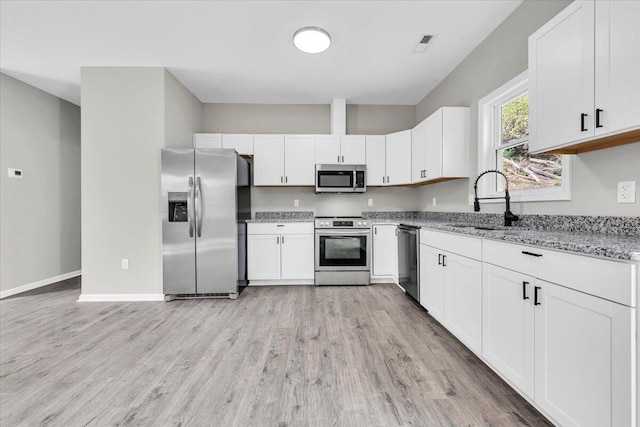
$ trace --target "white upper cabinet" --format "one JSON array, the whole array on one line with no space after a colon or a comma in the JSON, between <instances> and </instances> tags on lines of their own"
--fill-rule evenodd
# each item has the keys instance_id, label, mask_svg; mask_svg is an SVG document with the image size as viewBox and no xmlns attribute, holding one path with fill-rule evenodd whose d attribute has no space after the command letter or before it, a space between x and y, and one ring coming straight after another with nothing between
<instances>
[{"instance_id":1,"label":"white upper cabinet","mask_svg":"<svg viewBox=\"0 0 640 427\"><path fill-rule=\"evenodd\" d=\"M254 185L259 186L267 186L284 185L285 172L284 171L285 160L284 151L285 147L284 140L284 135L254 135Z\"/></svg>"},{"instance_id":2,"label":"white upper cabinet","mask_svg":"<svg viewBox=\"0 0 640 427\"><path fill-rule=\"evenodd\" d=\"M254 155L253 144L253 134L222 134L222 148L232 149L236 150L238 154L243 155Z\"/></svg>"},{"instance_id":3,"label":"white upper cabinet","mask_svg":"<svg viewBox=\"0 0 640 427\"><path fill-rule=\"evenodd\" d=\"M340 164L340 135L316 135L315 153L315 157L317 164Z\"/></svg>"},{"instance_id":4,"label":"white upper cabinet","mask_svg":"<svg viewBox=\"0 0 640 427\"><path fill-rule=\"evenodd\" d=\"M599 122L595 129L596 135L608 134L634 128L640 126L640 1L596 1L595 6L595 107L599 116Z\"/></svg>"},{"instance_id":5,"label":"white upper cabinet","mask_svg":"<svg viewBox=\"0 0 640 427\"><path fill-rule=\"evenodd\" d=\"M362 165L366 163L366 150L365 135L341 135L341 163L346 164L355 164Z\"/></svg>"},{"instance_id":6,"label":"white upper cabinet","mask_svg":"<svg viewBox=\"0 0 640 427\"><path fill-rule=\"evenodd\" d=\"M390 134L386 136L386 185L398 185L411 184L412 173L411 162L411 130L407 130Z\"/></svg>"},{"instance_id":7,"label":"white upper cabinet","mask_svg":"<svg viewBox=\"0 0 640 427\"><path fill-rule=\"evenodd\" d=\"M610 1L576 0L536 32L529 37L529 122L530 138L529 144L531 152L541 152L572 145L605 135L609 135L632 129L640 126L640 4L636 1Z\"/></svg>"},{"instance_id":8,"label":"white upper cabinet","mask_svg":"<svg viewBox=\"0 0 640 427\"><path fill-rule=\"evenodd\" d=\"M315 135L254 135L254 186L304 186L315 185Z\"/></svg>"},{"instance_id":9,"label":"white upper cabinet","mask_svg":"<svg viewBox=\"0 0 640 427\"><path fill-rule=\"evenodd\" d=\"M469 177L469 107L442 107L415 127L412 131L412 182L416 183L440 179Z\"/></svg>"},{"instance_id":10,"label":"white upper cabinet","mask_svg":"<svg viewBox=\"0 0 640 427\"><path fill-rule=\"evenodd\" d=\"M298 186L315 186L315 135L285 135L284 140L285 149L284 172L285 179L284 181L285 185Z\"/></svg>"},{"instance_id":11,"label":"white upper cabinet","mask_svg":"<svg viewBox=\"0 0 640 427\"><path fill-rule=\"evenodd\" d=\"M207 133L194 133L193 138L193 146L195 149L206 148L222 148L222 138L221 134Z\"/></svg>"},{"instance_id":12,"label":"white upper cabinet","mask_svg":"<svg viewBox=\"0 0 640 427\"><path fill-rule=\"evenodd\" d=\"M361 135L316 135L316 142L315 151L317 164L365 164L366 160L365 149L365 136Z\"/></svg>"},{"instance_id":13,"label":"white upper cabinet","mask_svg":"<svg viewBox=\"0 0 640 427\"><path fill-rule=\"evenodd\" d=\"M384 186L386 183L386 137L383 135L371 135L366 137L366 150L367 186Z\"/></svg>"}]
</instances>

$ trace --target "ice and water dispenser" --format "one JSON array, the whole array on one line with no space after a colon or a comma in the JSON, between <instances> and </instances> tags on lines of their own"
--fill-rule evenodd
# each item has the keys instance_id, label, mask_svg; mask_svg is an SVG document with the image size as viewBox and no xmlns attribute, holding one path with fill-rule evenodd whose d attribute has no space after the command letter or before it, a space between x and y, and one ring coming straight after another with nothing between
<instances>
[{"instance_id":1,"label":"ice and water dispenser","mask_svg":"<svg viewBox=\"0 0 640 427\"><path fill-rule=\"evenodd\" d=\"M168 192L168 199L169 207L168 212L169 216L168 221L171 222L188 222L188 207L187 202L188 192Z\"/></svg>"}]
</instances>

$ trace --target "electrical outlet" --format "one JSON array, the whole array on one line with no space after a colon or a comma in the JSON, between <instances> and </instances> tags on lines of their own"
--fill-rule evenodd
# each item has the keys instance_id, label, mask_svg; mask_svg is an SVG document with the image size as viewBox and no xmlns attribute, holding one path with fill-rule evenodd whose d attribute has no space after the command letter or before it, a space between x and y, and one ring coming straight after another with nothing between
<instances>
[{"instance_id":1,"label":"electrical outlet","mask_svg":"<svg viewBox=\"0 0 640 427\"><path fill-rule=\"evenodd\" d=\"M124 270L128 270L129 268L129 259L122 259L122 269Z\"/></svg>"},{"instance_id":2,"label":"electrical outlet","mask_svg":"<svg viewBox=\"0 0 640 427\"><path fill-rule=\"evenodd\" d=\"M368 205L369 207L373 206L373 200L374 199L370 198L368 200Z\"/></svg>"},{"instance_id":3,"label":"electrical outlet","mask_svg":"<svg viewBox=\"0 0 640 427\"><path fill-rule=\"evenodd\" d=\"M635 181L626 181L624 182L618 182L617 191L617 203L621 204L624 203L635 203L636 183Z\"/></svg>"},{"instance_id":4,"label":"electrical outlet","mask_svg":"<svg viewBox=\"0 0 640 427\"><path fill-rule=\"evenodd\" d=\"M433 199L432 197L432 206L435 207L437 203L436 200L435 196Z\"/></svg>"},{"instance_id":5,"label":"electrical outlet","mask_svg":"<svg viewBox=\"0 0 640 427\"><path fill-rule=\"evenodd\" d=\"M299 205L299 199L294 199L294 207L298 207Z\"/></svg>"},{"instance_id":6,"label":"electrical outlet","mask_svg":"<svg viewBox=\"0 0 640 427\"><path fill-rule=\"evenodd\" d=\"M469 194L468 200L468 204L469 206L473 206L474 202L474 195L470 194Z\"/></svg>"}]
</instances>

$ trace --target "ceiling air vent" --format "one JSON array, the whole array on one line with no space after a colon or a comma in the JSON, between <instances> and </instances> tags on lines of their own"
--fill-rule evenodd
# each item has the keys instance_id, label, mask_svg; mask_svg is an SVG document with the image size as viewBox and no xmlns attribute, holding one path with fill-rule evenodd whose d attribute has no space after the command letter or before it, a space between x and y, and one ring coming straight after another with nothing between
<instances>
[{"instance_id":1,"label":"ceiling air vent","mask_svg":"<svg viewBox=\"0 0 640 427\"><path fill-rule=\"evenodd\" d=\"M416 53L421 53L425 52L428 46L432 41L435 36L436 35L423 35L418 44L414 47L413 52Z\"/></svg>"}]
</instances>

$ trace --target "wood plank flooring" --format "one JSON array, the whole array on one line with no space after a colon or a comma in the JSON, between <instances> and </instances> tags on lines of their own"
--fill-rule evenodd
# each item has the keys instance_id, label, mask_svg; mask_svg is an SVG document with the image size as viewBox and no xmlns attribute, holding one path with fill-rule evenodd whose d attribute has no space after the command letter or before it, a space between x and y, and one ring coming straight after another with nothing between
<instances>
[{"instance_id":1,"label":"wood plank flooring","mask_svg":"<svg viewBox=\"0 0 640 427\"><path fill-rule=\"evenodd\" d=\"M395 285L374 285L367 287L321 287L301 286L248 288L237 300L200 300L123 303L78 303L79 279L71 280L0 301L0 426L93 426L116 425L167 426L508 426L544 426L551 425Z\"/></svg>"}]
</instances>

